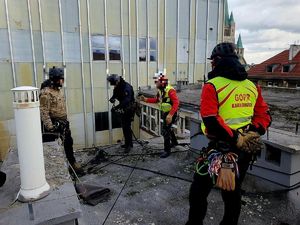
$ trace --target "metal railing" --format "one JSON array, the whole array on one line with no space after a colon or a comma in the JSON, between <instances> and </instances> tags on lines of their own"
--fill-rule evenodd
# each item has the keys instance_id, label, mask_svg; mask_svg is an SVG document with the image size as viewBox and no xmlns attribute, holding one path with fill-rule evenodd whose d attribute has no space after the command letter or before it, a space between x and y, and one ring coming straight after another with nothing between
<instances>
[{"instance_id":1,"label":"metal railing","mask_svg":"<svg viewBox=\"0 0 300 225\"><path fill-rule=\"evenodd\" d=\"M140 127L144 130L152 134L157 136L161 136L163 124L162 113L159 109L157 105L158 104L151 104L143 102L140 102L141 106ZM184 110L183 109L179 109L177 113L177 120L175 124L173 124L173 128L175 132L178 136L178 134L190 133L189 127L189 123L187 122L189 119L188 113Z\"/></svg>"}]
</instances>

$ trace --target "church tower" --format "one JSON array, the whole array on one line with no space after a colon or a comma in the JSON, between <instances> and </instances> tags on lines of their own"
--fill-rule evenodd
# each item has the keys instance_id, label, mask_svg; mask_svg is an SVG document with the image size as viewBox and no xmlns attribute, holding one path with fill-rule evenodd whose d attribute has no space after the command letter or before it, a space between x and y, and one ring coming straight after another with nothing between
<instances>
[{"instance_id":1,"label":"church tower","mask_svg":"<svg viewBox=\"0 0 300 225\"><path fill-rule=\"evenodd\" d=\"M241 64L245 66L246 70L248 69L248 66L246 61L244 57L244 48L242 42L241 34L239 34L237 44L236 42L237 54L239 58L239 62L240 60Z\"/></svg>"},{"instance_id":2,"label":"church tower","mask_svg":"<svg viewBox=\"0 0 300 225\"><path fill-rule=\"evenodd\" d=\"M229 17L229 13L228 4L227 0L224 0L224 36L223 38L224 42L228 42L235 43L235 23L232 11Z\"/></svg>"}]
</instances>

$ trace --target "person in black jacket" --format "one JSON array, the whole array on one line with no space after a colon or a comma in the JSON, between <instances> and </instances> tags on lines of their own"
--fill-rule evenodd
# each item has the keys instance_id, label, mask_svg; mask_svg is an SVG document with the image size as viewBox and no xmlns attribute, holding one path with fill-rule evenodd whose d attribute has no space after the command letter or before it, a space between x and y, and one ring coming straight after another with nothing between
<instances>
[{"instance_id":1,"label":"person in black jacket","mask_svg":"<svg viewBox=\"0 0 300 225\"><path fill-rule=\"evenodd\" d=\"M110 85L114 86L113 95L109 100L113 105L117 99L120 103L116 106L113 106L111 110L113 112L118 112L121 114L121 118L123 134L125 139L125 144L120 147L125 148L125 153L129 153L129 152L133 146L132 140L132 136L131 123L133 121L134 115L134 101L135 103L133 87L120 76L116 74L111 74L107 79L110 84Z\"/></svg>"}]
</instances>

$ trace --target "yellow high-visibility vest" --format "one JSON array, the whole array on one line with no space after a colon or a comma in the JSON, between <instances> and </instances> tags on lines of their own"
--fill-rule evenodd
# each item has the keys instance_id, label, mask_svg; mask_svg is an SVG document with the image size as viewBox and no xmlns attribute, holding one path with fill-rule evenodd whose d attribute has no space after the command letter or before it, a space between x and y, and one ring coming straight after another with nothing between
<instances>
[{"instance_id":1,"label":"yellow high-visibility vest","mask_svg":"<svg viewBox=\"0 0 300 225\"><path fill-rule=\"evenodd\" d=\"M254 83L247 79L242 81L231 80L223 77L216 77L206 82L213 84L216 90L219 104L219 114L225 122L231 129L236 130L247 125L251 123L252 117L254 113L254 107L258 96L258 92L256 87ZM206 134L206 129L204 123L201 123L201 128L204 134Z\"/></svg>"},{"instance_id":2,"label":"yellow high-visibility vest","mask_svg":"<svg viewBox=\"0 0 300 225\"><path fill-rule=\"evenodd\" d=\"M167 85L164 90L164 91L159 90L158 92L159 94L159 101L158 106L159 104L159 109L164 112L169 112L172 108L172 103L169 97L169 91L173 89L174 89L171 85Z\"/></svg>"}]
</instances>

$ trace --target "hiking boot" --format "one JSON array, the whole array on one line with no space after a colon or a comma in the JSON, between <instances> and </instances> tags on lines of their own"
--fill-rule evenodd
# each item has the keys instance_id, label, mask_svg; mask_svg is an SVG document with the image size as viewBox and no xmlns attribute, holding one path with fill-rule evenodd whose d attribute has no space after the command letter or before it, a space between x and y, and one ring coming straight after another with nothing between
<instances>
[{"instance_id":1,"label":"hiking boot","mask_svg":"<svg viewBox=\"0 0 300 225\"><path fill-rule=\"evenodd\" d=\"M74 170L76 174L81 176L85 175L85 173L83 169L79 163L76 162L72 164L71 165Z\"/></svg>"},{"instance_id":2,"label":"hiking boot","mask_svg":"<svg viewBox=\"0 0 300 225\"><path fill-rule=\"evenodd\" d=\"M127 146L128 145L124 144L120 146L122 147L120 148L125 148L126 150ZM132 149L133 145L132 144L128 146L130 146Z\"/></svg>"},{"instance_id":3,"label":"hiking boot","mask_svg":"<svg viewBox=\"0 0 300 225\"><path fill-rule=\"evenodd\" d=\"M160 158L166 158L170 155L170 151L167 151L163 152L160 156Z\"/></svg>"},{"instance_id":4,"label":"hiking boot","mask_svg":"<svg viewBox=\"0 0 300 225\"><path fill-rule=\"evenodd\" d=\"M130 152L131 151L131 147L129 146L125 148L124 153L126 153L126 154Z\"/></svg>"},{"instance_id":5,"label":"hiking boot","mask_svg":"<svg viewBox=\"0 0 300 225\"><path fill-rule=\"evenodd\" d=\"M178 144L177 140L176 142L170 144L172 145L170 147L172 148L177 146Z\"/></svg>"}]
</instances>

